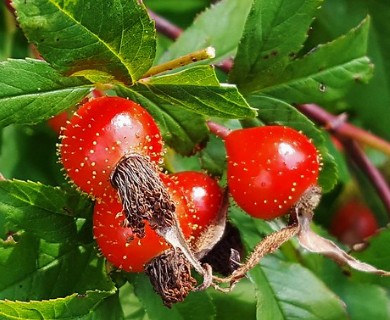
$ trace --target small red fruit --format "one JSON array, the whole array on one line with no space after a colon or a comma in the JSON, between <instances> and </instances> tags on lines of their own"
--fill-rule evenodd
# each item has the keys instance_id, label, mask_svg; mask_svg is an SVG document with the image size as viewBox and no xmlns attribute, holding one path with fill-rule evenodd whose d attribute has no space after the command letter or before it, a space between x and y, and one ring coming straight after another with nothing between
<instances>
[{"instance_id":1,"label":"small red fruit","mask_svg":"<svg viewBox=\"0 0 390 320\"><path fill-rule=\"evenodd\" d=\"M333 216L330 228L330 232L338 238L342 242L348 245L351 245L362 242L366 238L374 234L377 230L379 226L375 217L371 210L365 204L358 200L352 199L340 207Z\"/></svg>"},{"instance_id":2,"label":"small red fruit","mask_svg":"<svg viewBox=\"0 0 390 320\"><path fill-rule=\"evenodd\" d=\"M96 197L103 197L111 187L110 182L110 176L120 160L124 157L133 154L140 154L150 158L150 161L157 163L161 159L162 147L161 134L155 122L149 113L139 105L132 101L118 97L110 97L104 96L89 101L82 105L71 119L64 132L60 150L62 163L69 177L85 192Z\"/></svg>"},{"instance_id":3,"label":"small red fruit","mask_svg":"<svg viewBox=\"0 0 390 320\"><path fill-rule=\"evenodd\" d=\"M189 218L195 240L203 232L205 228L215 220L218 214L221 204L223 196L223 193L221 188L216 181L205 173L193 171L186 171L168 175L183 191L188 203L192 209L192 212Z\"/></svg>"},{"instance_id":4,"label":"small red fruit","mask_svg":"<svg viewBox=\"0 0 390 320\"><path fill-rule=\"evenodd\" d=\"M125 226L126 215L123 211L122 205L116 196L115 191L111 189L111 193L104 197L102 201L96 202L93 217L93 233L99 247L103 255L116 267L128 272L142 272L145 264L153 258L157 256L170 247L162 237L161 237L146 222L145 233L145 237L141 239L137 238L130 228ZM168 179L163 177L163 182L167 184L168 191L176 207L175 211L182 231L185 237L189 238L191 234L191 229L188 223L189 208L182 192L179 187L172 184L168 185Z\"/></svg>"},{"instance_id":5,"label":"small red fruit","mask_svg":"<svg viewBox=\"0 0 390 320\"><path fill-rule=\"evenodd\" d=\"M65 127L67 122L69 118L69 114L68 111L64 111L47 120L47 122L49 126L55 133L60 134L61 130Z\"/></svg>"},{"instance_id":6,"label":"small red fruit","mask_svg":"<svg viewBox=\"0 0 390 320\"><path fill-rule=\"evenodd\" d=\"M265 126L256 128L242 129L233 131L226 136L225 141L228 160L227 169L228 186L232 196L238 205L249 214L257 218L272 219L286 214L289 210L300 198L303 193L311 186L317 183L320 165L318 154L316 148L306 136L295 130L284 126Z\"/></svg>"}]
</instances>

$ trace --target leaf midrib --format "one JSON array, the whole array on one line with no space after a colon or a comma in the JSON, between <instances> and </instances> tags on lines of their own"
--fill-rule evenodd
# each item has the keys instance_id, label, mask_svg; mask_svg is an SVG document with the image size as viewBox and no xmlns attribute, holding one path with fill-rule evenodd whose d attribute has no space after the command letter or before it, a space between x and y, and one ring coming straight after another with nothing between
<instances>
[{"instance_id":1,"label":"leaf midrib","mask_svg":"<svg viewBox=\"0 0 390 320\"><path fill-rule=\"evenodd\" d=\"M107 43L103 41L97 35L87 28L74 18L71 14L62 8L56 3L52 0L49 1L54 5L54 6L58 8L59 11L64 13L68 18L72 20L78 25L82 28L87 31L87 33L91 35L92 37L97 39L99 43L100 43L105 47L112 53L114 57L116 57L119 61L125 68L127 70L131 80L133 82L134 80L131 74L131 70L130 70L120 54L120 50L117 54L111 46ZM123 41L123 30L122 30L120 42L121 45ZM121 22L123 25L123 18Z\"/></svg>"}]
</instances>

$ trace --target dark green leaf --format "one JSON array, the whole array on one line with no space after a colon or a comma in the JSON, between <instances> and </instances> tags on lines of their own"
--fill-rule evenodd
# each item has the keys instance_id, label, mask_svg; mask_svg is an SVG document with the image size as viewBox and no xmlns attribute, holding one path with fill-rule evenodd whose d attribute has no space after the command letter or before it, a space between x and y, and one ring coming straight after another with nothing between
<instances>
[{"instance_id":1,"label":"dark green leaf","mask_svg":"<svg viewBox=\"0 0 390 320\"><path fill-rule=\"evenodd\" d=\"M245 100L234 85L220 84L216 78L214 68L210 66L198 66L173 74L150 78L135 85L132 89L144 96L153 101L158 97L159 102L164 101L165 104L180 107L199 114L207 116L214 116L224 118L243 118L255 116L255 111L251 109Z\"/></svg>"},{"instance_id":2,"label":"dark green leaf","mask_svg":"<svg viewBox=\"0 0 390 320\"><path fill-rule=\"evenodd\" d=\"M64 175L60 170L61 166L58 162L58 158L56 144L58 141L58 137L56 133L52 132L45 122L40 125L32 127L23 125L11 125L1 129L2 134L1 139L2 143L1 147L0 162L1 173L7 178L13 178L23 180L39 181L45 184L54 185L58 185L64 183Z\"/></svg>"},{"instance_id":3,"label":"dark green leaf","mask_svg":"<svg viewBox=\"0 0 390 320\"><path fill-rule=\"evenodd\" d=\"M198 15L191 26L184 31L177 40L169 47L167 51L160 60L160 63L165 62L192 52L211 46L216 49L216 58L212 60L207 60L207 64L233 55L241 37L246 17L248 14L252 0L224 0L217 3Z\"/></svg>"},{"instance_id":4,"label":"dark green leaf","mask_svg":"<svg viewBox=\"0 0 390 320\"><path fill-rule=\"evenodd\" d=\"M181 154L186 155L192 154L199 144L203 144L208 137L208 130L206 126L204 116L180 108L176 108L176 105L167 104L165 101L154 95L152 95L148 98L134 91L124 87L120 87L117 91L119 95L130 98L140 104L149 111L157 123L161 131L165 143Z\"/></svg>"},{"instance_id":5,"label":"dark green leaf","mask_svg":"<svg viewBox=\"0 0 390 320\"><path fill-rule=\"evenodd\" d=\"M388 245L390 241L390 229L387 228L382 230L375 236L369 239L369 245L364 251L353 254L354 257L362 261L381 269L390 271L390 255L388 249ZM386 288L390 288L390 277L381 277L368 274L364 273L354 272L353 274L353 278L362 281L379 284Z\"/></svg>"},{"instance_id":6,"label":"dark green leaf","mask_svg":"<svg viewBox=\"0 0 390 320\"><path fill-rule=\"evenodd\" d=\"M183 302L176 305L173 307L182 315L183 319L188 320L214 320L216 317L216 309L214 305L213 300L207 292L191 292L187 298Z\"/></svg>"},{"instance_id":7,"label":"dark green leaf","mask_svg":"<svg viewBox=\"0 0 390 320\"><path fill-rule=\"evenodd\" d=\"M290 102L299 103L312 102L321 103L327 101L342 98L354 83L366 82L371 78L373 71L373 66L366 55L369 25L369 19L367 18L356 28L352 30L344 36L324 45L320 45L302 58L291 63L275 80L266 87L261 88L258 94L267 94Z\"/></svg>"},{"instance_id":8,"label":"dark green leaf","mask_svg":"<svg viewBox=\"0 0 390 320\"><path fill-rule=\"evenodd\" d=\"M30 42L35 44L45 60L62 73L82 75L94 81L106 81L113 77L126 83L131 83L140 78L151 67L155 54L155 32L154 25L143 6L137 0L121 0L109 1L101 0L93 1L50 0L34 0L30 1L16 0L14 2L18 15L20 24Z\"/></svg>"},{"instance_id":9,"label":"dark green leaf","mask_svg":"<svg viewBox=\"0 0 390 320\"><path fill-rule=\"evenodd\" d=\"M315 126L313 122L295 108L284 101L265 96L251 96L248 100L252 106L258 109L258 118L266 124L275 124L289 126L301 131L311 139L318 149L322 158L321 160L323 165L319 178L319 183L323 190L323 192L328 192L336 185L338 177L337 165L334 160L331 154L328 152L325 139L322 132Z\"/></svg>"},{"instance_id":10,"label":"dark green leaf","mask_svg":"<svg viewBox=\"0 0 390 320\"><path fill-rule=\"evenodd\" d=\"M30 319L41 319L45 320L54 319L64 320L89 319L94 319L89 315L93 314L93 308L102 300L114 292L108 292L96 290L94 291L88 291L85 295L73 294L66 297L49 300L25 302L13 301L0 301L0 315L2 319L17 319L21 320Z\"/></svg>"},{"instance_id":11,"label":"dark green leaf","mask_svg":"<svg viewBox=\"0 0 390 320\"><path fill-rule=\"evenodd\" d=\"M325 281L327 285L346 303L346 308L350 319L362 320L367 319L388 319L390 316L390 311L388 307L388 299L386 296L386 291L382 288L373 284L365 283L356 283L339 265L325 257L311 254L306 254L301 256L303 259L305 264L310 264L313 272L314 272Z\"/></svg>"},{"instance_id":12,"label":"dark green leaf","mask_svg":"<svg viewBox=\"0 0 390 320\"><path fill-rule=\"evenodd\" d=\"M255 292L254 287L251 282L246 279L242 279L239 283L237 283L232 291L228 293L223 293L213 289L208 290L217 311L216 316L216 320L237 319L248 319L248 320L256 318L256 296Z\"/></svg>"},{"instance_id":13,"label":"dark green leaf","mask_svg":"<svg viewBox=\"0 0 390 320\"><path fill-rule=\"evenodd\" d=\"M309 40L308 47L313 47L319 43L324 43L343 34L348 30L355 26L368 14L371 20L368 49L368 55L375 66L373 77L367 85L361 86L353 86L350 92L343 100L342 109L348 108L348 113L352 116L356 117L363 126L389 140L390 134L388 117L378 117L378 115L387 114L390 103L390 37L388 36L390 33L390 2L386 0L371 1L361 0L352 1L350 0L331 0L325 2L314 24ZM340 105L332 104L326 107L332 108L339 107Z\"/></svg>"},{"instance_id":14,"label":"dark green leaf","mask_svg":"<svg viewBox=\"0 0 390 320\"><path fill-rule=\"evenodd\" d=\"M268 83L273 83L278 80L279 75L290 61L300 50L307 36L307 32L317 9L322 1L318 0L303 0L293 1L275 0L269 1L255 0L252 7L245 25L244 33L240 43L234 65L230 75L230 82L236 83L242 92L251 92L258 91L267 86Z\"/></svg>"},{"instance_id":15,"label":"dark green leaf","mask_svg":"<svg viewBox=\"0 0 390 320\"><path fill-rule=\"evenodd\" d=\"M148 278L143 274L137 274L136 276L132 277L136 295L143 306L144 310L147 315L149 320L158 320L163 319L178 320L182 320L184 319L180 313L176 308L169 309L163 305L161 298L158 295L153 289Z\"/></svg>"},{"instance_id":16,"label":"dark green leaf","mask_svg":"<svg viewBox=\"0 0 390 320\"><path fill-rule=\"evenodd\" d=\"M261 263L264 274L269 282L273 292L277 294L278 306L283 315L283 319L327 319L331 320L338 319L347 319L346 313L342 301L308 270L296 263L285 262L267 256ZM262 318L263 309L258 308L257 318Z\"/></svg>"},{"instance_id":17,"label":"dark green leaf","mask_svg":"<svg viewBox=\"0 0 390 320\"><path fill-rule=\"evenodd\" d=\"M129 282L128 282L119 288L119 296L123 309L124 315L126 320L149 320L141 303L137 297L134 291L134 286Z\"/></svg>"},{"instance_id":18,"label":"dark green leaf","mask_svg":"<svg viewBox=\"0 0 390 320\"><path fill-rule=\"evenodd\" d=\"M211 320L215 318L215 309L210 298L206 292L194 292L189 295L184 302L174 305L170 310L163 305L161 299L154 291L148 278L142 274L132 277L136 296L137 296L150 320L157 319L170 319L174 320L178 319L203 320Z\"/></svg>"},{"instance_id":19,"label":"dark green leaf","mask_svg":"<svg viewBox=\"0 0 390 320\"><path fill-rule=\"evenodd\" d=\"M4 127L12 123L25 124L32 124L40 122L49 118L70 107L75 105L83 99L88 93L91 87L90 83L84 79L76 77L67 78L62 76L45 62L31 59L24 60L11 60L0 62L0 127Z\"/></svg>"},{"instance_id":20,"label":"dark green leaf","mask_svg":"<svg viewBox=\"0 0 390 320\"><path fill-rule=\"evenodd\" d=\"M110 296L101 301L97 307L95 309L91 310L88 320L96 320L109 319L122 320L124 319L124 315L122 309L121 303L119 299L119 295L117 291L116 294Z\"/></svg>"},{"instance_id":21,"label":"dark green leaf","mask_svg":"<svg viewBox=\"0 0 390 320\"><path fill-rule=\"evenodd\" d=\"M115 292L115 287L105 271L105 263L103 259L98 259L93 244L82 247L75 244L52 244L39 239L29 234L25 233L20 235L16 235L6 241L0 240L0 298L5 299L22 301L55 299L79 293L81 302L85 299L85 303L99 291L102 295L97 295L98 300L94 300L94 305L103 298ZM66 299L74 300L74 296Z\"/></svg>"},{"instance_id":22,"label":"dark green leaf","mask_svg":"<svg viewBox=\"0 0 390 320\"><path fill-rule=\"evenodd\" d=\"M201 167L209 173L209 174L221 176L225 170L226 164L226 152L224 143L221 139L214 136L210 136L210 140L205 148L200 151L200 157Z\"/></svg>"},{"instance_id":23,"label":"dark green leaf","mask_svg":"<svg viewBox=\"0 0 390 320\"><path fill-rule=\"evenodd\" d=\"M61 242L72 241L76 236L77 232L75 216L79 215L80 211L84 215L91 210L91 203L85 199L80 202L80 197L75 196L73 192L67 193L58 188L43 185L39 183L29 182L15 180L13 181L0 181L0 214L6 217L6 220L15 224L20 228L30 232L50 242Z\"/></svg>"}]
</instances>

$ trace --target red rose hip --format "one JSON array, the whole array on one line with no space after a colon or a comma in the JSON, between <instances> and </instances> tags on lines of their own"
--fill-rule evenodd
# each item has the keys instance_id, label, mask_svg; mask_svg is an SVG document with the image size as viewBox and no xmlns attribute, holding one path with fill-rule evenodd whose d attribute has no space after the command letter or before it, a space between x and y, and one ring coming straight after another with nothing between
<instances>
[{"instance_id":1,"label":"red rose hip","mask_svg":"<svg viewBox=\"0 0 390 320\"><path fill-rule=\"evenodd\" d=\"M303 193L311 186L317 183L320 165L317 149L307 137L294 129L282 126L265 126L233 131L226 136L225 141L228 160L227 169L228 186L231 194L238 205L249 214L255 217L265 219L272 219L286 214L289 210L300 198Z\"/></svg>"},{"instance_id":2,"label":"red rose hip","mask_svg":"<svg viewBox=\"0 0 390 320\"><path fill-rule=\"evenodd\" d=\"M110 97L104 96L89 101L82 105L71 119L63 133L62 143L60 149L61 159L67 174L76 185L85 192L95 197L103 197L111 187L110 177L120 160L130 154L140 154L157 163L161 159L162 145L160 131L149 113L139 105L132 101L118 97Z\"/></svg>"},{"instance_id":3,"label":"red rose hip","mask_svg":"<svg viewBox=\"0 0 390 320\"><path fill-rule=\"evenodd\" d=\"M193 231L193 235L196 239L217 217L222 203L223 193L221 188L216 181L205 173L194 171L184 171L168 175L183 191L188 203L191 207L191 212L189 220Z\"/></svg>"},{"instance_id":4,"label":"red rose hip","mask_svg":"<svg viewBox=\"0 0 390 320\"><path fill-rule=\"evenodd\" d=\"M368 206L356 199L352 199L339 207L332 219L330 228L330 232L334 235L341 241L346 244L351 245L364 241L364 239L374 234L379 227L375 216Z\"/></svg>"},{"instance_id":5,"label":"red rose hip","mask_svg":"<svg viewBox=\"0 0 390 320\"><path fill-rule=\"evenodd\" d=\"M145 227L145 236L141 239L137 238L130 227L126 226L126 216L123 210L123 206L112 189L112 193L103 198L103 200L95 204L93 218L93 234L102 253L114 266L129 272L139 272L143 271L144 265L170 247L165 240L152 229L148 223ZM191 234L191 229L188 222L189 212L189 208L181 190L178 186L172 185L167 186L169 194L175 204L175 212L182 232L185 238L189 238ZM164 184L170 180L164 179Z\"/></svg>"}]
</instances>

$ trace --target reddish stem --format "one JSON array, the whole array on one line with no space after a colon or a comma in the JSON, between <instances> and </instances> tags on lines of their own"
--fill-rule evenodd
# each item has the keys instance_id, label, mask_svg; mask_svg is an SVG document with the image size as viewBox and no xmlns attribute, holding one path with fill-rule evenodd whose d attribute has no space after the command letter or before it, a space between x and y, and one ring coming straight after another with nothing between
<instances>
[{"instance_id":1,"label":"reddish stem","mask_svg":"<svg viewBox=\"0 0 390 320\"><path fill-rule=\"evenodd\" d=\"M383 152L390 155L390 143L364 130L346 122L344 116L336 116L326 111L320 107L314 104L306 104L297 106L297 109L314 121L323 126L331 132L337 136L341 138L349 138L362 143L366 144Z\"/></svg>"},{"instance_id":2,"label":"reddish stem","mask_svg":"<svg viewBox=\"0 0 390 320\"><path fill-rule=\"evenodd\" d=\"M218 137L222 139L224 139L230 134L231 130L217 123L211 121L207 121L207 125L210 131L211 132Z\"/></svg>"},{"instance_id":3,"label":"reddish stem","mask_svg":"<svg viewBox=\"0 0 390 320\"><path fill-rule=\"evenodd\" d=\"M390 190L389 186L383 176L377 168L372 163L367 156L362 150L360 146L354 141L350 139L340 139L341 142L346 150L350 156L351 160L363 171L371 182L378 193L381 199L387 210L389 217L390 215Z\"/></svg>"},{"instance_id":4,"label":"reddish stem","mask_svg":"<svg viewBox=\"0 0 390 320\"><path fill-rule=\"evenodd\" d=\"M221 70L226 73L229 73L233 66L233 59L230 58L223 61L217 65L216 66Z\"/></svg>"},{"instance_id":5,"label":"reddish stem","mask_svg":"<svg viewBox=\"0 0 390 320\"><path fill-rule=\"evenodd\" d=\"M175 40L179 37L182 32L182 29L176 26L164 18L158 15L149 9L148 10L149 15L155 22L156 26L156 30L162 34L173 40Z\"/></svg>"}]
</instances>

